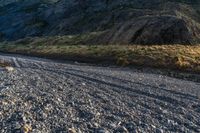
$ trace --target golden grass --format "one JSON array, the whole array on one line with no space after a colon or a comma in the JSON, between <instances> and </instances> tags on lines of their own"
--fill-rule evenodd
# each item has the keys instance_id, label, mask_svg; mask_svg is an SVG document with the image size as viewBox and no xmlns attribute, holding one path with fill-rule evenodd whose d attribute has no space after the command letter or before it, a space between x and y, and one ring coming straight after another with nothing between
<instances>
[{"instance_id":1,"label":"golden grass","mask_svg":"<svg viewBox=\"0 0 200 133\"><path fill-rule=\"evenodd\" d=\"M30 45L32 44L22 45L16 44L8 45L0 44L1 51L6 52L34 55L53 58L66 59L75 59L87 61L87 60L95 62L102 61L106 61L124 66L129 65L138 65L155 67L164 68L177 69L187 71L200 72L200 46L196 45L196 46L187 45L189 46L179 45L153 45L149 46L139 45L55 45Z\"/></svg>"}]
</instances>

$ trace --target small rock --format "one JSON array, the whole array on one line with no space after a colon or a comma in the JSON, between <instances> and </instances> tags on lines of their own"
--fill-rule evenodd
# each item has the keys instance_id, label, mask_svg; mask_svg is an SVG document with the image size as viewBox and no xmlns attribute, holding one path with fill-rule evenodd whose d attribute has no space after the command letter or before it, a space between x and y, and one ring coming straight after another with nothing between
<instances>
[{"instance_id":1,"label":"small rock","mask_svg":"<svg viewBox=\"0 0 200 133\"><path fill-rule=\"evenodd\" d=\"M73 128L69 128L68 131L70 133L77 133L75 129Z\"/></svg>"},{"instance_id":2,"label":"small rock","mask_svg":"<svg viewBox=\"0 0 200 133\"><path fill-rule=\"evenodd\" d=\"M169 112L166 110L161 111L164 113L162 114L167 114Z\"/></svg>"},{"instance_id":3,"label":"small rock","mask_svg":"<svg viewBox=\"0 0 200 133\"><path fill-rule=\"evenodd\" d=\"M63 101L59 98L56 99L60 102Z\"/></svg>"},{"instance_id":4,"label":"small rock","mask_svg":"<svg viewBox=\"0 0 200 133\"><path fill-rule=\"evenodd\" d=\"M86 83L82 83L83 86L86 86Z\"/></svg>"},{"instance_id":5,"label":"small rock","mask_svg":"<svg viewBox=\"0 0 200 133\"><path fill-rule=\"evenodd\" d=\"M182 107L178 107L177 110L179 112L182 114L185 114L186 112L184 108Z\"/></svg>"},{"instance_id":6,"label":"small rock","mask_svg":"<svg viewBox=\"0 0 200 133\"><path fill-rule=\"evenodd\" d=\"M116 128L118 126L114 123L110 123L109 126L112 128Z\"/></svg>"},{"instance_id":7,"label":"small rock","mask_svg":"<svg viewBox=\"0 0 200 133\"><path fill-rule=\"evenodd\" d=\"M135 130L136 125L133 123L127 123L125 126L128 131L132 131Z\"/></svg>"},{"instance_id":8,"label":"small rock","mask_svg":"<svg viewBox=\"0 0 200 133\"><path fill-rule=\"evenodd\" d=\"M15 128L13 129L21 129L21 124L19 122L15 122L17 123L14 123L13 127Z\"/></svg>"},{"instance_id":9,"label":"small rock","mask_svg":"<svg viewBox=\"0 0 200 133\"><path fill-rule=\"evenodd\" d=\"M15 71L14 70L14 68L9 66L6 66L5 69L9 72Z\"/></svg>"},{"instance_id":10,"label":"small rock","mask_svg":"<svg viewBox=\"0 0 200 133\"><path fill-rule=\"evenodd\" d=\"M168 86L164 84L160 84L159 87L164 88Z\"/></svg>"},{"instance_id":11,"label":"small rock","mask_svg":"<svg viewBox=\"0 0 200 133\"><path fill-rule=\"evenodd\" d=\"M157 127L155 125L151 125L151 127L155 129Z\"/></svg>"},{"instance_id":12,"label":"small rock","mask_svg":"<svg viewBox=\"0 0 200 133\"><path fill-rule=\"evenodd\" d=\"M31 125L27 124L25 124L22 128L22 132L25 133L29 133L33 130L32 129Z\"/></svg>"},{"instance_id":13,"label":"small rock","mask_svg":"<svg viewBox=\"0 0 200 133\"><path fill-rule=\"evenodd\" d=\"M64 90L62 86L59 86L58 91L63 91Z\"/></svg>"},{"instance_id":14,"label":"small rock","mask_svg":"<svg viewBox=\"0 0 200 133\"><path fill-rule=\"evenodd\" d=\"M164 131L162 129L156 128L156 133L164 133Z\"/></svg>"},{"instance_id":15,"label":"small rock","mask_svg":"<svg viewBox=\"0 0 200 133\"><path fill-rule=\"evenodd\" d=\"M111 133L109 131L103 128L98 128L97 130L96 128L96 133Z\"/></svg>"},{"instance_id":16,"label":"small rock","mask_svg":"<svg viewBox=\"0 0 200 133\"><path fill-rule=\"evenodd\" d=\"M98 123L93 123L94 127L97 127L95 128L99 127L99 124Z\"/></svg>"},{"instance_id":17,"label":"small rock","mask_svg":"<svg viewBox=\"0 0 200 133\"><path fill-rule=\"evenodd\" d=\"M123 126L119 127L113 132L116 133L129 133L129 131Z\"/></svg>"},{"instance_id":18,"label":"small rock","mask_svg":"<svg viewBox=\"0 0 200 133\"><path fill-rule=\"evenodd\" d=\"M80 63L76 61L73 63L78 64Z\"/></svg>"}]
</instances>

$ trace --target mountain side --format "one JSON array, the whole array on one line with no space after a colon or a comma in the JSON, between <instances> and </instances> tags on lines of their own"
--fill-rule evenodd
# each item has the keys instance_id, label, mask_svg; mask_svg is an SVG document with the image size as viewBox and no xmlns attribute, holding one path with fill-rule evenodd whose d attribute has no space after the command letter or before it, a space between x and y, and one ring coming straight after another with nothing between
<instances>
[{"instance_id":1,"label":"mountain side","mask_svg":"<svg viewBox=\"0 0 200 133\"><path fill-rule=\"evenodd\" d=\"M0 15L0 40L16 40L27 37L40 36L70 35L79 34L83 34L93 32L100 32L101 34L95 38L91 39L90 43L109 44L163 44L173 44L177 43L182 44L196 44L200 42L200 9L199 11L200 2L196 0L178 0L174 1L170 0L116 0L67 0L69 1L61 0L38 0L32 1L28 0L10 1L9 3L5 3L5 1L1 0Z\"/></svg>"}]
</instances>

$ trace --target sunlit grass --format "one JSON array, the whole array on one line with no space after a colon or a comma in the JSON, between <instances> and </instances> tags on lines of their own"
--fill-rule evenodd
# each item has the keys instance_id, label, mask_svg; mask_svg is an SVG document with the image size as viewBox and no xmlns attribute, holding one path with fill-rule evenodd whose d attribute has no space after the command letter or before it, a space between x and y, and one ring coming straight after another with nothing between
<instances>
[{"instance_id":1,"label":"sunlit grass","mask_svg":"<svg viewBox=\"0 0 200 133\"><path fill-rule=\"evenodd\" d=\"M41 46L29 44L25 45L16 44L9 45L5 44L1 44L0 47L1 51L7 52L25 54L46 57L64 59L74 59L87 61L87 60L95 62L102 61L106 61L120 65L124 66L131 65L137 65L157 67L161 68L165 68L185 70L199 72L200 70L200 46L196 45L196 46L172 45L153 45L149 46L139 45L55 45L39 45Z\"/></svg>"}]
</instances>

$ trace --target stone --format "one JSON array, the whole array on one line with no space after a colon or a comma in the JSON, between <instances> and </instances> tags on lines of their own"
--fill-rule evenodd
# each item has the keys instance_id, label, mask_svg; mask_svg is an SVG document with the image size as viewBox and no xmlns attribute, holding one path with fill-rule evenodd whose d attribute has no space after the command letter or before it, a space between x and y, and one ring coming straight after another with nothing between
<instances>
[{"instance_id":1,"label":"stone","mask_svg":"<svg viewBox=\"0 0 200 133\"><path fill-rule=\"evenodd\" d=\"M75 129L76 128L69 128L68 131L70 133L77 133Z\"/></svg>"},{"instance_id":2,"label":"stone","mask_svg":"<svg viewBox=\"0 0 200 133\"><path fill-rule=\"evenodd\" d=\"M98 128L97 130L96 128L96 133L110 133L107 129L103 128Z\"/></svg>"},{"instance_id":3,"label":"stone","mask_svg":"<svg viewBox=\"0 0 200 133\"><path fill-rule=\"evenodd\" d=\"M33 130L32 129L31 125L27 124L26 124L22 126L22 132L25 133L29 133Z\"/></svg>"},{"instance_id":4,"label":"stone","mask_svg":"<svg viewBox=\"0 0 200 133\"><path fill-rule=\"evenodd\" d=\"M14 68L10 66L6 66L5 69L9 72L15 71L14 70Z\"/></svg>"},{"instance_id":5,"label":"stone","mask_svg":"<svg viewBox=\"0 0 200 133\"><path fill-rule=\"evenodd\" d=\"M123 126L121 126L117 128L114 132L115 133L129 133L129 131Z\"/></svg>"}]
</instances>

